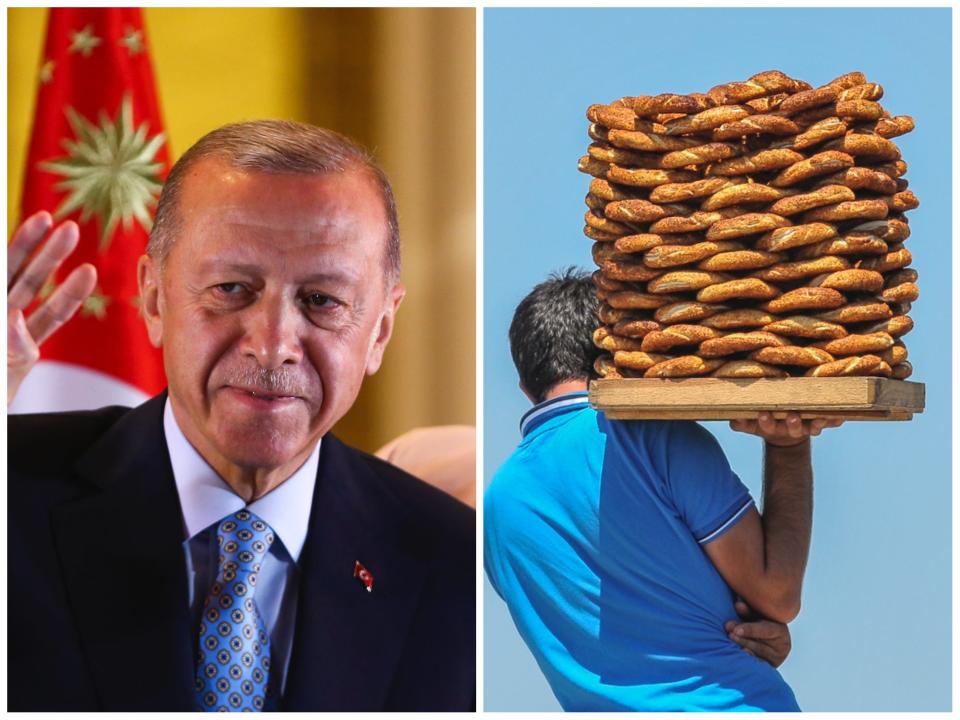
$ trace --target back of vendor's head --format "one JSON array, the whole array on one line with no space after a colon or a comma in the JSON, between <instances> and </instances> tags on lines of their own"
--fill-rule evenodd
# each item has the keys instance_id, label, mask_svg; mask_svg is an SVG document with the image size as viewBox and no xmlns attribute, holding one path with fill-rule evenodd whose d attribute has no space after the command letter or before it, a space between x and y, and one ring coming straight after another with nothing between
<instances>
[{"instance_id":1,"label":"back of vendor's head","mask_svg":"<svg viewBox=\"0 0 960 720\"><path fill-rule=\"evenodd\" d=\"M601 351L593 344L592 337L598 323L596 292L589 274L577 268L572 267L552 274L529 293L516 308L509 332L512 357L518 372L522 389L536 402L542 401L551 388L561 382L572 380L588 380L597 376L592 365Z\"/></svg>"}]
</instances>

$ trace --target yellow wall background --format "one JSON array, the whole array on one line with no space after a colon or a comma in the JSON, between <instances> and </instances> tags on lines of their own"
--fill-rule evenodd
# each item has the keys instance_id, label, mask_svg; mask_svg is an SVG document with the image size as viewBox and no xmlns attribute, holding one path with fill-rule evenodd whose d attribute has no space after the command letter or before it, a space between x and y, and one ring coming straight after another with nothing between
<instances>
[{"instance_id":1,"label":"yellow wall background","mask_svg":"<svg viewBox=\"0 0 960 720\"><path fill-rule=\"evenodd\" d=\"M360 141L374 152L392 180L399 207L403 258L402 277L408 290L382 370L366 382L355 409L336 428L337 435L357 446L371 451L398 434L417 426L475 422L475 22L474 9L356 9L279 8L221 9L145 8L146 33L173 160L206 132L227 122L266 117L289 118L333 128ZM11 7L8 11L8 227L11 234L19 215L19 202L47 13L46 9Z\"/></svg>"}]
</instances>

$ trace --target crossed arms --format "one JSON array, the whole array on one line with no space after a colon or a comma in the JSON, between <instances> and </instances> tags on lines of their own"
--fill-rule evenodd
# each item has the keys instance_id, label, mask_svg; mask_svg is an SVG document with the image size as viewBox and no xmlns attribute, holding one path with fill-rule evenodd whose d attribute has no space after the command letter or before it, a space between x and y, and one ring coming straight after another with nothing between
<instances>
[{"instance_id":1,"label":"crossed arms","mask_svg":"<svg viewBox=\"0 0 960 720\"><path fill-rule=\"evenodd\" d=\"M704 546L706 553L728 585L754 609L763 616L783 624L791 621L799 614L802 582L809 550L812 519L812 478L810 437L818 435L822 429L839 425L841 421L820 419L803 422L797 413L789 413L786 420L777 421L768 413L762 413L756 421L735 420L731 422L732 429L762 436L765 442L763 492L763 514L753 508L725 534Z\"/></svg>"}]
</instances>

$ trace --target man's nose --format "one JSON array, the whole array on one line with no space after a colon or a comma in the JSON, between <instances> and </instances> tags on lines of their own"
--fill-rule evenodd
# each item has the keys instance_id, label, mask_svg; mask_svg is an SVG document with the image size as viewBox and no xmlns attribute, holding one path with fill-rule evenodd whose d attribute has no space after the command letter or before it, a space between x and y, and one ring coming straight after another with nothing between
<instances>
[{"instance_id":1,"label":"man's nose","mask_svg":"<svg viewBox=\"0 0 960 720\"><path fill-rule=\"evenodd\" d=\"M248 309L242 351L256 360L260 367L267 369L275 369L285 364L299 363L304 355L299 335L301 315L295 302L277 296L263 295Z\"/></svg>"}]
</instances>

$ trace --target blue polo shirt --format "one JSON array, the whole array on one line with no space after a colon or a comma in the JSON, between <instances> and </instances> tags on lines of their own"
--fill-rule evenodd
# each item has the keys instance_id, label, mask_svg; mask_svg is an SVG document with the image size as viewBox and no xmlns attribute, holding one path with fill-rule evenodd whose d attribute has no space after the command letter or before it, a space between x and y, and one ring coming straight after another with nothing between
<instances>
[{"instance_id":1,"label":"blue polo shirt","mask_svg":"<svg viewBox=\"0 0 960 720\"><path fill-rule=\"evenodd\" d=\"M567 710L724 711L744 710L799 711L792 691L774 667L750 655L727 637L723 623L736 617L733 594L701 547L725 533L754 505L747 490L732 471L716 439L698 423L681 421L610 421L589 406L586 393L572 393L536 405L521 421L522 442L493 478L484 498L485 568L491 583L507 604L514 621L562 706Z\"/></svg>"}]
</instances>

